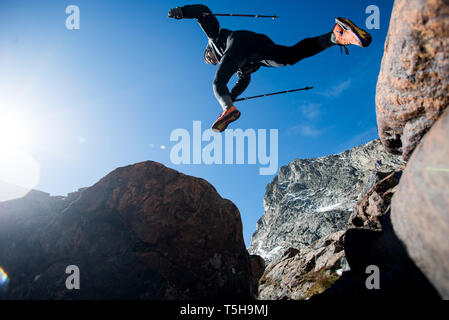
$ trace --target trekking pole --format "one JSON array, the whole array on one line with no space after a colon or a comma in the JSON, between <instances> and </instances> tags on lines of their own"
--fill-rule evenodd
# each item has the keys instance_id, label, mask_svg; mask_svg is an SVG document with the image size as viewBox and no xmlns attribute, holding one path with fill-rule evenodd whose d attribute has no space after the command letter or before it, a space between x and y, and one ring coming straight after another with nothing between
<instances>
[{"instance_id":1,"label":"trekking pole","mask_svg":"<svg viewBox=\"0 0 449 320\"><path fill-rule=\"evenodd\" d=\"M259 98L264 97L281 94L294 92L299 91L310 90L314 88L315 87L304 87L304 88L289 90L278 92L266 94L255 96L236 99L235 102L240 101L245 101L251 99Z\"/></svg>"},{"instance_id":2,"label":"trekking pole","mask_svg":"<svg viewBox=\"0 0 449 320\"><path fill-rule=\"evenodd\" d=\"M219 16L224 16L241 17L246 17L263 18L270 18L275 19L280 17L275 15L268 16L270 15L258 15L240 14L228 14L212 13L212 15ZM210 13L204 13L204 16L210 15Z\"/></svg>"}]
</instances>

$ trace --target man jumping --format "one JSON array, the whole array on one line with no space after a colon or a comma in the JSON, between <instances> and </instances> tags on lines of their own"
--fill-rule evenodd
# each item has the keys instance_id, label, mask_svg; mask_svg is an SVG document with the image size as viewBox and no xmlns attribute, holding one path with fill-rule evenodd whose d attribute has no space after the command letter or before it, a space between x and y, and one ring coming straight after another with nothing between
<instances>
[{"instance_id":1,"label":"man jumping","mask_svg":"<svg viewBox=\"0 0 449 320\"><path fill-rule=\"evenodd\" d=\"M270 67L277 67L293 65L305 58L313 56L335 45L341 46L347 51L346 45L357 45L361 47L367 47L371 42L371 36L348 19L342 18L336 18L336 23L332 31L321 36L305 39L292 46L277 45L269 37L265 35L243 30L235 31L221 28L217 19L206 5L187 5L186 6L173 8L168 12L168 17L178 19L196 19L208 37L208 43L204 55L205 62L214 65L219 64L213 83L213 90L216 97L223 109L222 113L212 126L213 131L223 132L229 124L240 117L240 111L234 106L234 102L237 98L249 85L252 73L258 70L261 66ZM230 92L226 85L235 72L238 76L238 81Z\"/></svg>"}]
</instances>

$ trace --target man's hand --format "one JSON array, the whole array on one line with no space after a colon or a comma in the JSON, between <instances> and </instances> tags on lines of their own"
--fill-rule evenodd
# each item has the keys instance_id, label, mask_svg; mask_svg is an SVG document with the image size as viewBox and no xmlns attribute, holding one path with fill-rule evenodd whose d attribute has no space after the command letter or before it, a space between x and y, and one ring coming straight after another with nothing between
<instances>
[{"instance_id":1,"label":"man's hand","mask_svg":"<svg viewBox=\"0 0 449 320\"><path fill-rule=\"evenodd\" d=\"M178 19L182 19L183 17L183 15L182 8L178 7L176 7L172 9L171 8L168 14L168 17L171 18Z\"/></svg>"}]
</instances>

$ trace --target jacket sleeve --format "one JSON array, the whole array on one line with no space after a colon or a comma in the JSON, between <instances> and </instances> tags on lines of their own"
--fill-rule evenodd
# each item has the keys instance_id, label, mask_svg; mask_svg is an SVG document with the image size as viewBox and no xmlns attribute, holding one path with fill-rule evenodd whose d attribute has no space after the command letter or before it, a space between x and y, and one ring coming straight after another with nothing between
<instances>
[{"instance_id":1,"label":"jacket sleeve","mask_svg":"<svg viewBox=\"0 0 449 320\"><path fill-rule=\"evenodd\" d=\"M245 91L250 83L251 79L251 74L242 74L244 75L239 75L239 78L237 82L231 91L230 94L232 101L235 101L237 98L239 96Z\"/></svg>"},{"instance_id":2,"label":"jacket sleeve","mask_svg":"<svg viewBox=\"0 0 449 320\"><path fill-rule=\"evenodd\" d=\"M207 6L203 5L187 5L182 8L183 18L197 19L198 22L203 30L206 34L208 38L213 39L218 39L220 27L217 18L213 15L211 11Z\"/></svg>"}]
</instances>

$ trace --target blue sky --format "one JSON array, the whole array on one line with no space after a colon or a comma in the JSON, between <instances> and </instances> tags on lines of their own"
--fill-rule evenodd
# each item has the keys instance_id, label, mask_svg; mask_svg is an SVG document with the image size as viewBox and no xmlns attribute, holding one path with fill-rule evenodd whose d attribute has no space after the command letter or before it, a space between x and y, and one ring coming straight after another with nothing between
<instances>
[{"instance_id":1,"label":"blue sky","mask_svg":"<svg viewBox=\"0 0 449 320\"><path fill-rule=\"evenodd\" d=\"M99 0L43 1L0 0L0 115L16 114L18 130L27 131L27 139L20 146L39 166L40 178L36 188L57 195L63 195L79 188L92 185L117 167L147 160L154 160L184 173L208 180L222 196L233 201L241 212L246 246L255 229L257 221L263 213L263 198L266 186L274 176L259 176L259 165L174 165L170 160L170 132L181 127L192 132L192 121L201 120L204 131L213 123L221 109L213 94L212 87L215 67L205 64L202 58L207 39L195 20L175 20L166 18L170 8L199 2ZM203 1L216 13L250 13L280 15L280 20L220 17L221 26L233 30L243 29L267 34L278 44L291 45L304 38L330 32L337 16L348 17L365 29L367 5L377 5L380 10L380 30L370 30L374 41L369 48L350 47L350 56L341 55L339 48L335 47L292 66L281 68L262 68L253 75L252 83L243 95L247 96L314 85L315 90L252 100L235 104L243 114L231 128L279 129L279 166L298 158L308 158L337 153L377 138L375 107L375 89L393 1L230 1ZM65 8L72 3L80 8L80 30L67 30Z\"/></svg>"}]
</instances>

